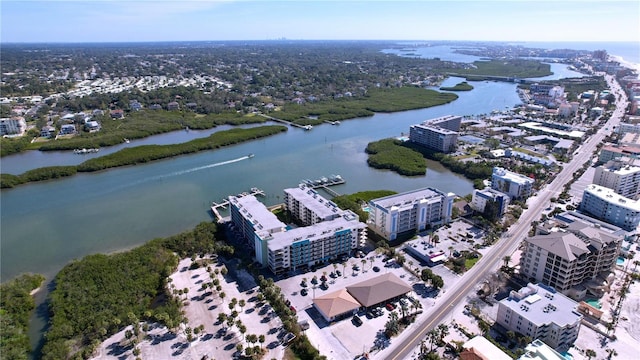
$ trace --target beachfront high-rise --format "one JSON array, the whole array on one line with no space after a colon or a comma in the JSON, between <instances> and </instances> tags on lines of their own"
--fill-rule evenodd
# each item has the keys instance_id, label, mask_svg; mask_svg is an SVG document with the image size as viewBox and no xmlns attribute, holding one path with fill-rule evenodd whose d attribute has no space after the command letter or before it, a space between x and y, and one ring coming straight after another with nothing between
<instances>
[{"instance_id":1,"label":"beachfront high-rise","mask_svg":"<svg viewBox=\"0 0 640 360\"><path fill-rule=\"evenodd\" d=\"M446 153L455 151L457 144L458 133L460 128L462 117L449 115L425 121L423 123L411 126L409 136L410 141L437 151Z\"/></svg>"},{"instance_id":2,"label":"beachfront high-rise","mask_svg":"<svg viewBox=\"0 0 640 360\"><path fill-rule=\"evenodd\" d=\"M640 222L640 202L635 200L630 199L616 193L611 189L595 184L591 184L586 187L583 193L583 197L579 207L580 211L591 215L601 220L620 227L625 230L630 231L635 231Z\"/></svg>"},{"instance_id":3,"label":"beachfront high-rise","mask_svg":"<svg viewBox=\"0 0 640 360\"><path fill-rule=\"evenodd\" d=\"M596 167L592 183L612 189L616 193L627 198L633 199L637 199L640 194L640 167L630 165L618 159L610 161L603 165Z\"/></svg>"},{"instance_id":4,"label":"beachfront high-rise","mask_svg":"<svg viewBox=\"0 0 640 360\"><path fill-rule=\"evenodd\" d=\"M455 194L443 192L433 188L424 188L375 199L369 201L369 212L368 225L374 232L388 240L395 240L399 234L411 231L422 231L433 225L438 225L450 222Z\"/></svg>"}]
</instances>

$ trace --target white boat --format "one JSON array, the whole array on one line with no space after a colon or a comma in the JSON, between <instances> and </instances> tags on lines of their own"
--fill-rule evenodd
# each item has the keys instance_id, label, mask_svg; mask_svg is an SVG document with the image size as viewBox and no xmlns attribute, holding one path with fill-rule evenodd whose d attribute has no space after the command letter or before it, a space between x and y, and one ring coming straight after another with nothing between
<instances>
[{"instance_id":1,"label":"white boat","mask_svg":"<svg viewBox=\"0 0 640 360\"><path fill-rule=\"evenodd\" d=\"M253 153L249 153L251 154L248 154L248 158L253 158L255 155Z\"/></svg>"},{"instance_id":2,"label":"white boat","mask_svg":"<svg viewBox=\"0 0 640 360\"><path fill-rule=\"evenodd\" d=\"M128 144L129 142L130 144L130 140L126 138L124 138L124 142Z\"/></svg>"}]
</instances>

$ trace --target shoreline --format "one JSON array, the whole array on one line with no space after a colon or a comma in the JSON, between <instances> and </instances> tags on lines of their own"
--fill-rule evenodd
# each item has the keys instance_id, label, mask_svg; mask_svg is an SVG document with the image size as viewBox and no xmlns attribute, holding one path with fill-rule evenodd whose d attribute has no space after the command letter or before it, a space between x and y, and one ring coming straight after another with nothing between
<instances>
[{"instance_id":1,"label":"shoreline","mask_svg":"<svg viewBox=\"0 0 640 360\"><path fill-rule=\"evenodd\" d=\"M610 55L612 54L608 55L609 59L609 60L618 62L622 66L624 67L635 71L637 76L640 78L640 63L635 63L624 59L622 56L618 55Z\"/></svg>"}]
</instances>

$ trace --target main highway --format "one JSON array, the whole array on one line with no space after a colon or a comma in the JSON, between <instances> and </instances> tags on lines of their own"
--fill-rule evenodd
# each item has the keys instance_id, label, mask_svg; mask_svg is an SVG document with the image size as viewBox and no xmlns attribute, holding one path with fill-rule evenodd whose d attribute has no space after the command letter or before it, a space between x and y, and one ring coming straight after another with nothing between
<instances>
[{"instance_id":1,"label":"main highway","mask_svg":"<svg viewBox=\"0 0 640 360\"><path fill-rule=\"evenodd\" d=\"M610 75L605 75L609 87L619 99L616 108L606 124L601 125L600 130L594 134L580 147L578 152L569 163L565 164L562 169L552 181L528 200L527 204L528 209L524 210L520 218L509 228L508 235L501 238L479 262L464 274L456 286L442 295L432 311L408 329L409 334L403 334L398 339L398 343L383 351L385 359L405 359L410 355L430 330L447 319L451 311L464 300L487 275L497 270L503 258L513 253L530 230L531 223L540 217L543 209L549 206L551 198L557 196L562 192L564 185L572 180L573 176L585 163L589 162L595 149L613 130L620 122L627 105L626 96L616 81Z\"/></svg>"}]
</instances>

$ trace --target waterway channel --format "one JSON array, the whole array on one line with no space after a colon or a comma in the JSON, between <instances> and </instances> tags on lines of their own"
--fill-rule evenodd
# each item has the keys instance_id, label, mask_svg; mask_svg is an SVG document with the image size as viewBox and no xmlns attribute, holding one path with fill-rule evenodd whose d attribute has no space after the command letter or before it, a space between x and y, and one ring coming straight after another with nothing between
<instances>
[{"instance_id":1,"label":"waterway channel","mask_svg":"<svg viewBox=\"0 0 640 360\"><path fill-rule=\"evenodd\" d=\"M94 253L105 253L132 248L154 238L168 236L191 228L200 222L211 220L210 203L257 186L267 192L263 202L268 205L282 202L282 189L297 185L301 179L314 179L339 173L347 183L333 188L340 193L351 193L365 190L388 189L400 192L428 186L462 195L472 192L472 182L449 171L436 162L429 162L426 176L406 177L387 171L369 168L364 150L369 142L408 133L410 125L438 116L485 114L520 104L514 83L473 81L474 91L458 93L459 99L449 104L425 109L384 114L344 121L339 125L324 124L307 131L291 127L288 132L270 137L225 148L134 166L75 176L59 180L24 185L1 192L0 213L1 227L0 277L5 281L25 272L43 273L49 280L69 261ZM18 162L29 162L28 157L34 156L52 166L81 155L58 153L32 153L22 156ZM29 329L33 346L37 347L41 340L47 318L34 316ZM184 131L156 136L145 140L150 143L171 143L184 136L206 136L216 129L198 134L184 135ZM464 79L450 77L442 85L451 87ZM2 159L3 168L14 159L7 157ZM47 293L40 292L36 301L41 302ZM256 154L254 158L244 159L248 153ZM25 168L38 167L28 163Z\"/></svg>"}]
</instances>

